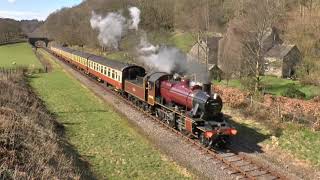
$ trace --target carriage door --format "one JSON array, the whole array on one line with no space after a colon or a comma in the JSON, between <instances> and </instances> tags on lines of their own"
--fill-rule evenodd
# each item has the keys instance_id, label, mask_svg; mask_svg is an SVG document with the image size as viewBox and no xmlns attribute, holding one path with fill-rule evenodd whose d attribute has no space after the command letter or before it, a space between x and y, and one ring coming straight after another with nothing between
<instances>
[{"instance_id":1,"label":"carriage door","mask_svg":"<svg viewBox=\"0 0 320 180\"><path fill-rule=\"evenodd\" d=\"M155 95L155 84L152 82L148 81L147 86L148 96L147 100L148 98L148 104L153 105L154 105Z\"/></svg>"}]
</instances>

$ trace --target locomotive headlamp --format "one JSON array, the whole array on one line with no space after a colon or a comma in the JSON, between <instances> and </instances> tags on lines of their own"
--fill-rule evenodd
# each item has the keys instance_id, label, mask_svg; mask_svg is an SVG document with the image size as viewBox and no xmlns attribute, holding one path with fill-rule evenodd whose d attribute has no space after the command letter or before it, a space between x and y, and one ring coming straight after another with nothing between
<instances>
[{"instance_id":1,"label":"locomotive headlamp","mask_svg":"<svg viewBox=\"0 0 320 180\"><path fill-rule=\"evenodd\" d=\"M207 138L211 138L214 134L215 136L215 132L213 131L206 131L205 133L205 137Z\"/></svg>"},{"instance_id":2,"label":"locomotive headlamp","mask_svg":"<svg viewBox=\"0 0 320 180\"><path fill-rule=\"evenodd\" d=\"M237 134L237 130L233 128L230 128L230 134L232 135L236 135Z\"/></svg>"}]
</instances>

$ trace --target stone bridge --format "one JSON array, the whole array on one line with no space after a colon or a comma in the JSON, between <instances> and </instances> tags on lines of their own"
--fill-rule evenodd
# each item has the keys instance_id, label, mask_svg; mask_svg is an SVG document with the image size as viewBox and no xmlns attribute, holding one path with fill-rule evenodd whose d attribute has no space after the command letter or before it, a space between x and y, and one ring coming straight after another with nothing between
<instances>
[{"instance_id":1,"label":"stone bridge","mask_svg":"<svg viewBox=\"0 0 320 180\"><path fill-rule=\"evenodd\" d=\"M48 43L54 40L44 37L30 37L29 36L28 41L32 46L36 47L36 42L41 41L45 43L46 45L46 47L48 47Z\"/></svg>"}]
</instances>

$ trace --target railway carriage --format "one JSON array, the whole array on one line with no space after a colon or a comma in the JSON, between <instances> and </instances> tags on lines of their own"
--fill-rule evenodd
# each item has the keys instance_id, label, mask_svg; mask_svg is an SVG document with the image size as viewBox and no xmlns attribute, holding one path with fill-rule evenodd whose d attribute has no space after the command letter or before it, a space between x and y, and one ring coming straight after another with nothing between
<instances>
[{"instance_id":1,"label":"railway carriage","mask_svg":"<svg viewBox=\"0 0 320 180\"><path fill-rule=\"evenodd\" d=\"M72 56L73 64L77 66L79 68L87 72L88 70L88 58L93 55L85 52L79 51L74 51L73 53L72 51L73 57Z\"/></svg>"},{"instance_id":2,"label":"railway carriage","mask_svg":"<svg viewBox=\"0 0 320 180\"><path fill-rule=\"evenodd\" d=\"M75 50L65 47L61 47L59 52L60 52L61 57L65 59L66 61L70 63L73 62L73 53Z\"/></svg>"},{"instance_id":3,"label":"railway carriage","mask_svg":"<svg viewBox=\"0 0 320 180\"><path fill-rule=\"evenodd\" d=\"M125 79L136 78L137 76L137 72L140 72L140 74L144 74L145 72L144 68L138 66L112 60L107 59L103 57L93 55L88 58L88 71L89 73L94 75L95 76L100 80L102 80L110 85L114 86L117 90L119 90L123 91L125 88Z\"/></svg>"},{"instance_id":4,"label":"railway carriage","mask_svg":"<svg viewBox=\"0 0 320 180\"><path fill-rule=\"evenodd\" d=\"M90 74L96 77L99 81L103 81L109 85L113 86L116 89L120 91L124 91L125 87L125 79L132 80L136 79L139 75L144 77L145 72L144 68L134 65L104 58L105 57L98 56L88 53L71 49L67 47L59 47L51 46L50 48L54 54L62 58L66 61L76 66L76 67L85 71L85 73Z\"/></svg>"}]
</instances>

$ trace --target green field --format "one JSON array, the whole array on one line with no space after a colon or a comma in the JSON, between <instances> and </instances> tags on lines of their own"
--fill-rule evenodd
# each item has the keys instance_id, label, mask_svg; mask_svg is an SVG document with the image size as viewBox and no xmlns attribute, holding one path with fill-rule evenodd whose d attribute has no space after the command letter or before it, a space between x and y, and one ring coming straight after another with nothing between
<instances>
[{"instance_id":1,"label":"green field","mask_svg":"<svg viewBox=\"0 0 320 180\"><path fill-rule=\"evenodd\" d=\"M18 66L26 66L30 68L41 68L41 64L37 59L28 43L19 43L17 44L13 44L0 46L0 67L10 68Z\"/></svg>"},{"instance_id":2,"label":"green field","mask_svg":"<svg viewBox=\"0 0 320 180\"><path fill-rule=\"evenodd\" d=\"M54 70L46 74L39 74L30 79L32 86L40 96L46 103L50 111L55 113L60 121L65 125L66 131L66 135L69 141L92 166L93 171L96 173L99 179L103 179L107 178L114 179L185 179L191 178L189 174L185 174L180 167L165 159L163 155L150 144L146 139L130 126L126 119L116 113L112 106L104 103L91 92L72 77L64 72L62 68L51 59Z\"/></svg>"},{"instance_id":3,"label":"green field","mask_svg":"<svg viewBox=\"0 0 320 180\"><path fill-rule=\"evenodd\" d=\"M306 99L309 99L315 96L320 96L320 87L309 85L303 85L298 81L283 79L271 76L263 76L261 82L265 92L279 96L281 95L281 94L284 90L293 86L306 94ZM214 83L216 84L233 87L237 88L244 89L244 86L242 85L240 80L233 79L228 82L224 80L220 82L215 81Z\"/></svg>"}]
</instances>

